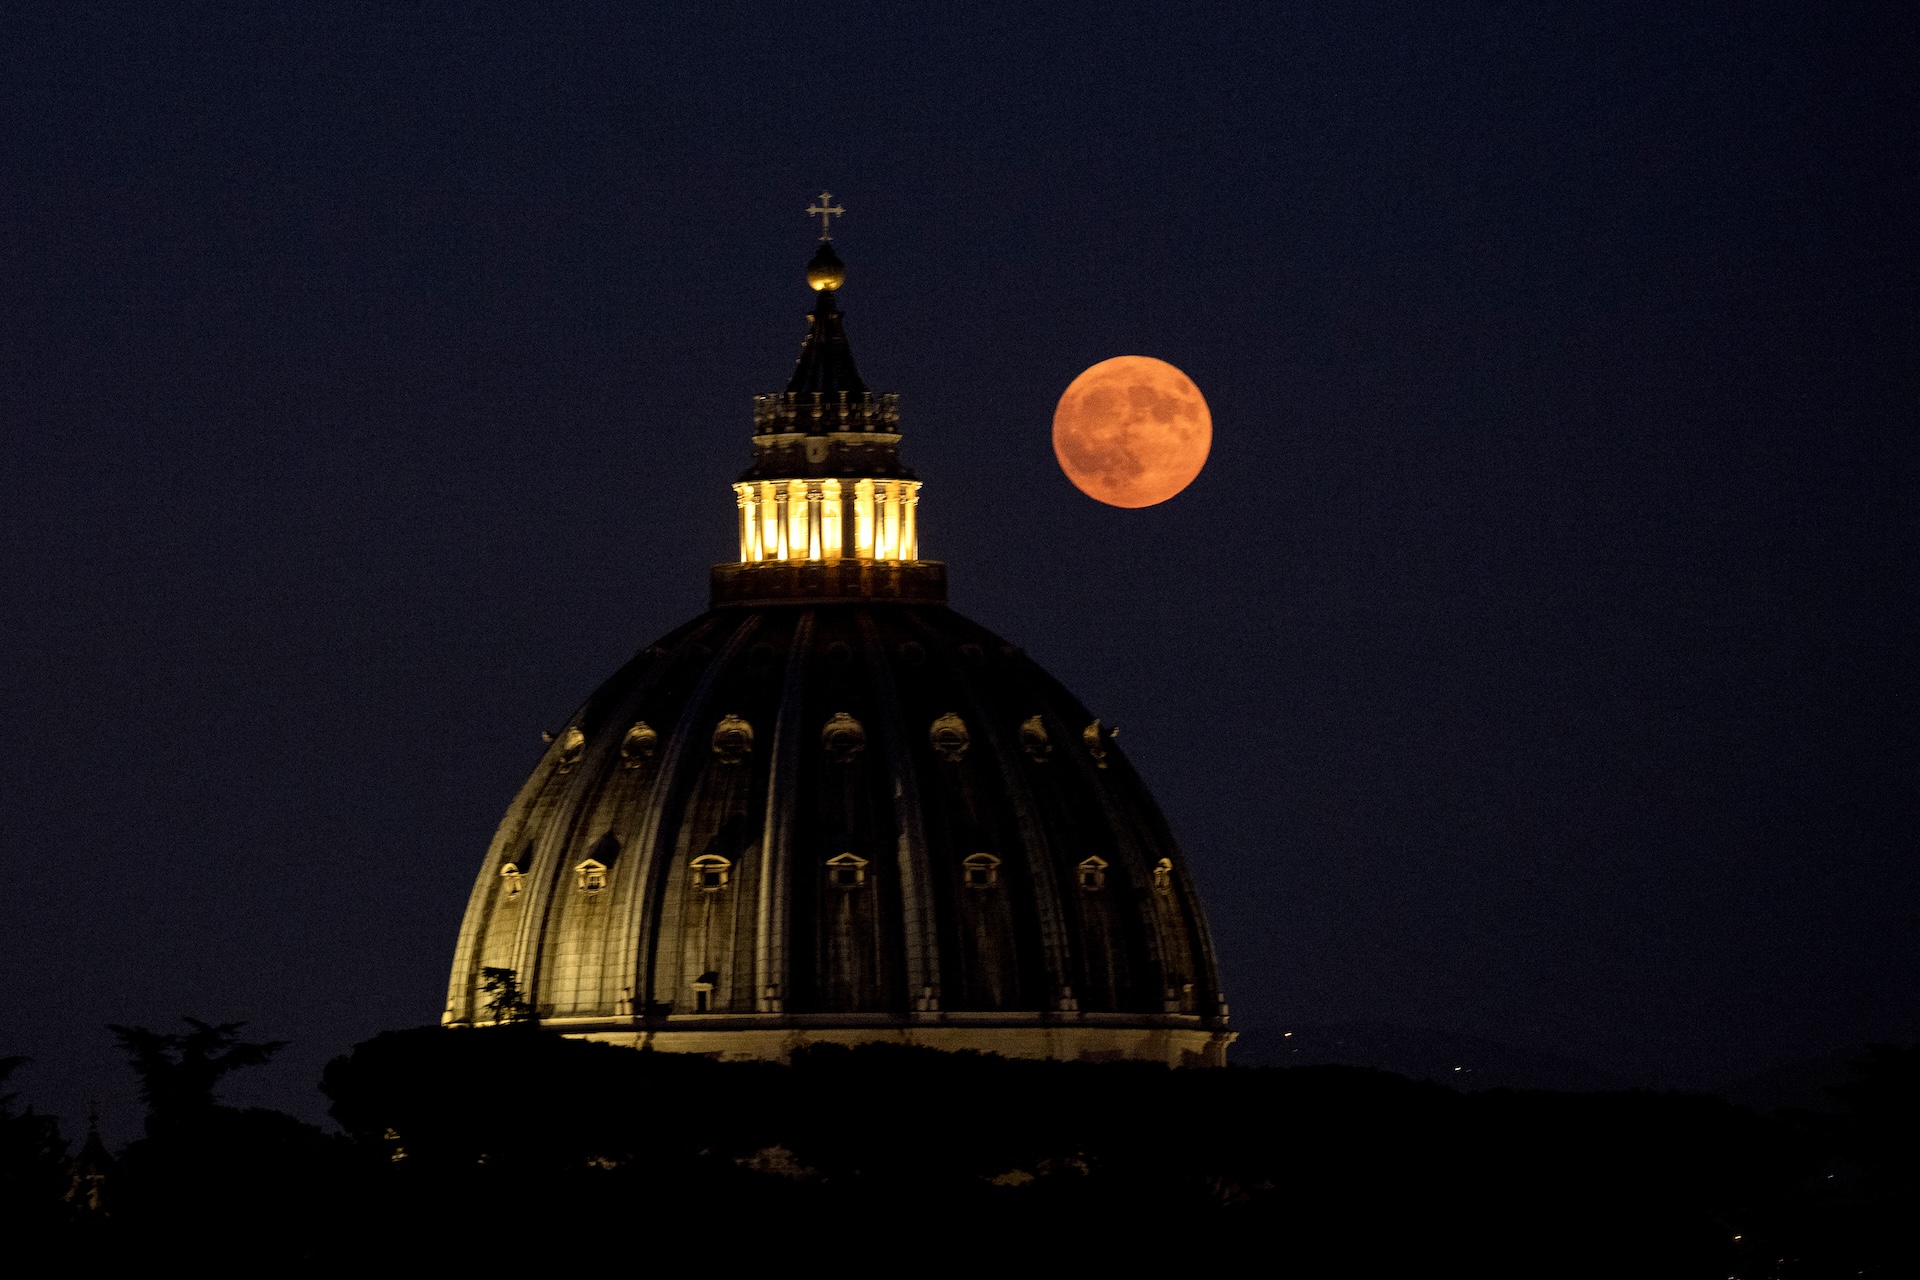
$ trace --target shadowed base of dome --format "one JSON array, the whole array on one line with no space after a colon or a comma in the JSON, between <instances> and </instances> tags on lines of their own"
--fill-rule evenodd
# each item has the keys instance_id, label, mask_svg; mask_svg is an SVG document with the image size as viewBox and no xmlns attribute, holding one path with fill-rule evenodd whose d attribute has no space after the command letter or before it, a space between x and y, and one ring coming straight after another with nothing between
<instances>
[{"instance_id":1,"label":"shadowed base of dome","mask_svg":"<svg viewBox=\"0 0 1920 1280\"><path fill-rule=\"evenodd\" d=\"M789 603L825 604L829 603L882 602L945 604L947 599L945 563L927 561L881 561L849 559L829 562L779 562L725 563L711 567L711 599L712 607L770 605Z\"/></svg>"},{"instance_id":2,"label":"shadowed base of dome","mask_svg":"<svg viewBox=\"0 0 1920 1280\"><path fill-rule=\"evenodd\" d=\"M1021 1059L1091 1062L1146 1061L1177 1068L1224 1067L1227 1048L1237 1033L1203 1025L1200 1018L1110 1019L1093 1022L1043 1022L985 1014L949 1014L939 1021L906 1021L878 1014L871 1025L848 1025L845 1018L835 1018L832 1025L809 1025L802 1019L741 1015L697 1015L661 1020L609 1019L542 1019L542 1026L568 1036L635 1048L708 1056L723 1061L789 1061L794 1052L812 1045L898 1044L954 1052L971 1051Z\"/></svg>"}]
</instances>

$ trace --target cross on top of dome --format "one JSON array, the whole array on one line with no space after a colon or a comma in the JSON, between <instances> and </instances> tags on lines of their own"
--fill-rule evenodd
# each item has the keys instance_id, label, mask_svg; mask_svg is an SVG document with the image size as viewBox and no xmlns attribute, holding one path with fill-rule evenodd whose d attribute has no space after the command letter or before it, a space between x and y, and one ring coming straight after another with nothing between
<instances>
[{"instance_id":1,"label":"cross on top of dome","mask_svg":"<svg viewBox=\"0 0 1920 1280\"><path fill-rule=\"evenodd\" d=\"M823 191L817 199L817 202L806 210L807 214L820 217L822 224L821 241L830 241L831 237L830 217L843 215L845 211L843 207L830 204L831 196L829 192Z\"/></svg>"}]
</instances>

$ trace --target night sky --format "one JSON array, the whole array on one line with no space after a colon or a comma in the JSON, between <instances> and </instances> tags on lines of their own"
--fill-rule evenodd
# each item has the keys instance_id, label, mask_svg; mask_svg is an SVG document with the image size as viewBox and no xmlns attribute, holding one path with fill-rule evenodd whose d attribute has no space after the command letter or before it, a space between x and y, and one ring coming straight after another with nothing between
<instances>
[{"instance_id":1,"label":"night sky","mask_svg":"<svg viewBox=\"0 0 1920 1280\"><path fill-rule=\"evenodd\" d=\"M1031 652L1121 734L1180 836L1209 907L1239 1026L1372 1021L1484 1036L1658 1085L1707 1085L1871 1040L1920 1037L1920 631L1915 410L1916 19L1911 5L1647 3L1603 5L712 5L16 6L0 14L0 880L0 1053L31 1053L26 1099L130 1137L140 1111L103 1023L241 1019L296 1046L234 1095L319 1114L318 1065L378 1030L437 1020L460 914L490 834L553 727L628 656L705 607L707 565L735 554L731 479L749 460L750 395L783 388L804 329L810 198L835 193L850 337L869 385L902 393L906 458L923 477L923 554L948 562L955 606ZM1178 499L1137 512L1100 507L1069 486L1050 453L1052 404L1082 367L1124 352L1168 359L1194 377L1215 413L1210 465Z\"/></svg>"}]
</instances>

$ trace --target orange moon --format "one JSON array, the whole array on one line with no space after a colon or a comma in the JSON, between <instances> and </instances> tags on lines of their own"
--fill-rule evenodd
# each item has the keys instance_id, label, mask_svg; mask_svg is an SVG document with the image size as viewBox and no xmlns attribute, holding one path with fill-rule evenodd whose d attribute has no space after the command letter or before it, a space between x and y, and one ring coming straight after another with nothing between
<instances>
[{"instance_id":1,"label":"orange moon","mask_svg":"<svg viewBox=\"0 0 1920 1280\"><path fill-rule=\"evenodd\" d=\"M1061 397L1053 416L1053 447L1063 471L1078 489L1100 502L1123 508L1139 508L1165 502L1185 489L1201 472L1211 449L1210 409L1195 384L1176 366L1147 356L1118 356L1093 365L1075 378Z\"/></svg>"}]
</instances>

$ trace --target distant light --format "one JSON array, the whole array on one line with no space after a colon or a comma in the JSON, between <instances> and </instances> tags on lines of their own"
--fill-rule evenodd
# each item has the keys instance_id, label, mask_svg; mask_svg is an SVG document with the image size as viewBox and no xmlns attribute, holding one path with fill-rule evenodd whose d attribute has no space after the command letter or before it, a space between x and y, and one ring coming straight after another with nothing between
<instances>
[{"instance_id":1,"label":"distant light","mask_svg":"<svg viewBox=\"0 0 1920 1280\"><path fill-rule=\"evenodd\" d=\"M1283 1038L1289 1038L1294 1034L1291 1032L1283 1033Z\"/></svg>"}]
</instances>

